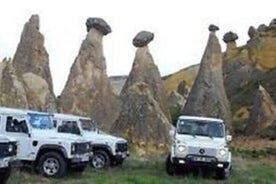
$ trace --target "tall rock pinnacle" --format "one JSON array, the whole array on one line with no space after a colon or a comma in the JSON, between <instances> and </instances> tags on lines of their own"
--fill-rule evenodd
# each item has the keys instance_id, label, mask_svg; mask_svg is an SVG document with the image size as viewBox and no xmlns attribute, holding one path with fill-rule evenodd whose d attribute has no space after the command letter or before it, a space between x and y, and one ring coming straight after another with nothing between
<instances>
[{"instance_id":1,"label":"tall rock pinnacle","mask_svg":"<svg viewBox=\"0 0 276 184\"><path fill-rule=\"evenodd\" d=\"M52 79L49 66L49 57L47 52L44 46L44 39L43 35L39 31L39 15L32 15L28 22L25 25L21 37L20 42L18 46L12 63L18 75L26 85L25 87L26 89L29 106L32 109L53 111L56 107L55 106L55 97L53 92L53 88Z\"/></svg>"},{"instance_id":2,"label":"tall rock pinnacle","mask_svg":"<svg viewBox=\"0 0 276 184\"><path fill-rule=\"evenodd\" d=\"M88 31L86 38L82 43L78 55L73 64L65 87L63 90L59 99L59 111L67 113L73 113L81 115L90 116L98 123L99 127L109 131L110 126L116 118L118 113L118 102L116 97L112 90L112 88L106 72L106 67L105 58L103 54L103 36L111 32L110 26L101 18L88 18L86 22L87 31Z\"/></svg>"},{"instance_id":3,"label":"tall rock pinnacle","mask_svg":"<svg viewBox=\"0 0 276 184\"><path fill-rule=\"evenodd\" d=\"M225 91L223 82L222 67L222 54L220 45L217 37L215 34L214 28L210 30L211 25L209 28L210 32L209 39L204 53L201 62L199 71L196 79L191 90L183 111L183 114L186 115L203 116L214 117L225 119L226 123L230 123L231 116L230 107Z\"/></svg>"},{"instance_id":4,"label":"tall rock pinnacle","mask_svg":"<svg viewBox=\"0 0 276 184\"><path fill-rule=\"evenodd\" d=\"M165 150L167 149L169 140L168 133L171 126L169 122L170 118L168 107L166 103L166 99L160 74L158 69L154 62L147 45L153 38L153 34L149 32L144 31L137 34L137 35L133 40L133 45L137 47L135 58L130 74L121 92L120 96L122 103L121 111L119 116L112 127L111 132L127 138L130 142L138 154L147 154L151 152Z\"/></svg>"}]
</instances>

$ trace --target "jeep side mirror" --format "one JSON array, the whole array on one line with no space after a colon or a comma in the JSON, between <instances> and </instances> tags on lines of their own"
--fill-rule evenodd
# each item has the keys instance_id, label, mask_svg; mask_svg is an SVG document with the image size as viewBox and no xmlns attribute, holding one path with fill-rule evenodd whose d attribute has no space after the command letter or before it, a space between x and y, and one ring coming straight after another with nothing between
<instances>
[{"instance_id":1,"label":"jeep side mirror","mask_svg":"<svg viewBox=\"0 0 276 184\"><path fill-rule=\"evenodd\" d=\"M170 130L169 133L169 134L172 138L175 134L175 130Z\"/></svg>"},{"instance_id":2,"label":"jeep side mirror","mask_svg":"<svg viewBox=\"0 0 276 184\"><path fill-rule=\"evenodd\" d=\"M226 140L229 144L232 140L232 136L231 135L227 135L226 138Z\"/></svg>"}]
</instances>

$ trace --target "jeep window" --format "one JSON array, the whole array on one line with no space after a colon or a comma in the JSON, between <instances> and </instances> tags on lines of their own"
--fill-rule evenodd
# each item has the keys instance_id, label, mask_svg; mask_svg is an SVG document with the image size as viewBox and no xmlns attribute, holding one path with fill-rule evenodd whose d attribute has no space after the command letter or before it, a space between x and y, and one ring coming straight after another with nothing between
<instances>
[{"instance_id":1,"label":"jeep window","mask_svg":"<svg viewBox=\"0 0 276 184\"><path fill-rule=\"evenodd\" d=\"M48 115L40 114L30 113L28 114L30 123L32 127L32 128L37 129L50 129L54 128L54 124L53 123Z\"/></svg>"},{"instance_id":2,"label":"jeep window","mask_svg":"<svg viewBox=\"0 0 276 184\"><path fill-rule=\"evenodd\" d=\"M62 123L58 128L58 132L66 133L70 133L80 135L80 130L76 121L62 121Z\"/></svg>"},{"instance_id":3,"label":"jeep window","mask_svg":"<svg viewBox=\"0 0 276 184\"><path fill-rule=\"evenodd\" d=\"M87 119L80 119L82 129L88 131L96 131L97 127L95 122L91 120Z\"/></svg>"},{"instance_id":4,"label":"jeep window","mask_svg":"<svg viewBox=\"0 0 276 184\"><path fill-rule=\"evenodd\" d=\"M11 116L9 116L7 117L6 126L6 130L7 132L20 133L28 133L28 128L25 120L21 120Z\"/></svg>"},{"instance_id":5,"label":"jeep window","mask_svg":"<svg viewBox=\"0 0 276 184\"><path fill-rule=\"evenodd\" d=\"M224 137L224 127L223 123L216 122L210 121L191 120L179 120L179 121L177 125L177 133L181 134L194 135L205 136L214 137L218 137L220 138Z\"/></svg>"}]
</instances>

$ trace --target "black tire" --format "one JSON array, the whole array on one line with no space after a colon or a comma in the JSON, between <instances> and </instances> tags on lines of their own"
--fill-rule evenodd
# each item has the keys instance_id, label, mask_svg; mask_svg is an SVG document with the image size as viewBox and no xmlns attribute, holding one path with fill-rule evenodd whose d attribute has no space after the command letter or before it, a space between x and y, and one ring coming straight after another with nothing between
<instances>
[{"instance_id":1,"label":"black tire","mask_svg":"<svg viewBox=\"0 0 276 184\"><path fill-rule=\"evenodd\" d=\"M7 181L11 174L11 170L12 169L8 168L7 169L0 171L0 176L1 180L0 183L5 184L7 183Z\"/></svg>"},{"instance_id":2,"label":"black tire","mask_svg":"<svg viewBox=\"0 0 276 184\"><path fill-rule=\"evenodd\" d=\"M223 170L225 169L218 169L216 172L216 178L221 180L225 180L229 178L231 169L228 171Z\"/></svg>"},{"instance_id":3,"label":"black tire","mask_svg":"<svg viewBox=\"0 0 276 184\"><path fill-rule=\"evenodd\" d=\"M60 154L56 152L46 152L48 153L44 153L39 159L38 164L38 170L41 175L48 177L53 177L57 178L64 177L67 173L68 172L67 163L64 157ZM50 165L51 164L53 165ZM55 164L57 165L54 165Z\"/></svg>"},{"instance_id":4,"label":"black tire","mask_svg":"<svg viewBox=\"0 0 276 184\"><path fill-rule=\"evenodd\" d=\"M175 167L173 163L171 161L171 157L170 159L171 155L169 154L166 159L166 171L168 175L174 175L175 173Z\"/></svg>"},{"instance_id":5,"label":"black tire","mask_svg":"<svg viewBox=\"0 0 276 184\"><path fill-rule=\"evenodd\" d=\"M103 150L95 150L97 151L93 151L93 156L90 161L90 166L97 169L104 169L109 167L110 165L110 158L108 154L109 153L105 153L107 152Z\"/></svg>"},{"instance_id":6,"label":"black tire","mask_svg":"<svg viewBox=\"0 0 276 184\"><path fill-rule=\"evenodd\" d=\"M114 161L112 164L112 166L116 167L117 166L121 166L123 164L124 160L125 159L121 159Z\"/></svg>"}]
</instances>

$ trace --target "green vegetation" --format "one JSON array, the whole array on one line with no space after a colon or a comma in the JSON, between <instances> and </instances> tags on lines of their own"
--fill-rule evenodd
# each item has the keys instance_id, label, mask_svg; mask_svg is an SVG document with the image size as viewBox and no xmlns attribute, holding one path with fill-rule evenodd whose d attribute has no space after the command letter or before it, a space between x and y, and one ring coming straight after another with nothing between
<instances>
[{"instance_id":1,"label":"green vegetation","mask_svg":"<svg viewBox=\"0 0 276 184\"><path fill-rule=\"evenodd\" d=\"M175 127L177 122L177 121L179 117L180 116L182 111L182 106L181 108L178 104L177 106L171 108L170 111L171 116L172 120L172 123Z\"/></svg>"},{"instance_id":2,"label":"green vegetation","mask_svg":"<svg viewBox=\"0 0 276 184\"><path fill-rule=\"evenodd\" d=\"M248 158L260 158L274 156L276 155L276 148L268 148L261 150L247 150L236 148L231 148L231 152L236 155Z\"/></svg>"},{"instance_id":3,"label":"green vegetation","mask_svg":"<svg viewBox=\"0 0 276 184\"><path fill-rule=\"evenodd\" d=\"M88 167L83 174L73 173L67 177L62 179L47 179L34 174L31 174L25 171L14 171L11 177L9 183L14 184L28 183L47 184L178 184L182 183L189 184L195 184L202 183L200 184L223 183L223 181L210 178L204 178L200 176L168 176L165 171L165 167L163 162L150 163L132 160L127 162L120 168L114 168L102 171L97 171ZM238 157L234 159L233 173L227 183L234 183L232 184L241 183L245 184L248 183L274 183L276 180L276 164L272 162L269 163L261 160Z\"/></svg>"}]
</instances>

